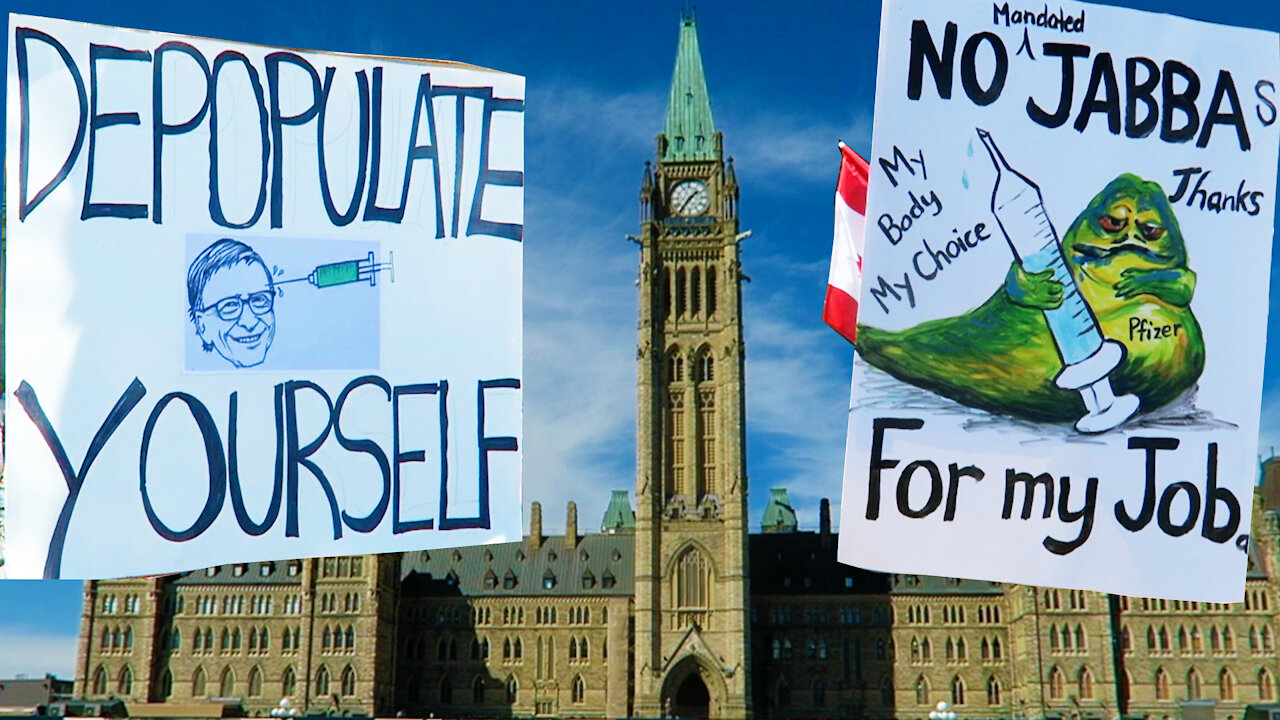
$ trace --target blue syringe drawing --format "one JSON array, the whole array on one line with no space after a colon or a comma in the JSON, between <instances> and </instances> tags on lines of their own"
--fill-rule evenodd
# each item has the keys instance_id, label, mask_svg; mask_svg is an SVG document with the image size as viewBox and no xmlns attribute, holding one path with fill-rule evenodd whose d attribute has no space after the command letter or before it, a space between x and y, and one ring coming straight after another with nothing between
<instances>
[{"instance_id":1,"label":"blue syringe drawing","mask_svg":"<svg viewBox=\"0 0 1280 720\"><path fill-rule=\"evenodd\" d=\"M1049 218L1038 186L1010 166L987 131L979 128L977 132L989 153L996 170L996 179L992 193L992 211L1015 257L1027 274L1049 270L1064 291L1061 306L1043 311L1064 366L1054 381L1060 388L1079 391L1088 412L1074 425L1081 433L1099 433L1120 425L1136 412L1140 399L1134 395L1114 395L1109 376L1125 357L1125 350L1119 343L1104 338L1092 310L1082 296L1062 257L1059 237Z\"/></svg>"},{"instance_id":2,"label":"blue syringe drawing","mask_svg":"<svg viewBox=\"0 0 1280 720\"><path fill-rule=\"evenodd\" d=\"M319 265L306 276L274 282L278 285L305 281L318 288L325 288L365 281L376 287L378 272L387 271L391 281L394 282L394 253L389 253L388 262L377 264L374 252L369 252L366 258L336 262Z\"/></svg>"}]
</instances>

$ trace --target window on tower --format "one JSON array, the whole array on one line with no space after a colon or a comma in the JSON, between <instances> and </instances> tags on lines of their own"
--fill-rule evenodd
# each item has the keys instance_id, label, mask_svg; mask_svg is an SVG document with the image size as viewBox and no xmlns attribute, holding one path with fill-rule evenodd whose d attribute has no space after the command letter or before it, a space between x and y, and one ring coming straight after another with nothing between
<instances>
[{"instance_id":1,"label":"window on tower","mask_svg":"<svg viewBox=\"0 0 1280 720\"><path fill-rule=\"evenodd\" d=\"M675 311L677 317L683 316L686 311L686 278L684 268L680 268L676 270L675 291Z\"/></svg>"},{"instance_id":2,"label":"window on tower","mask_svg":"<svg viewBox=\"0 0 1280 720\"><path fill-rule=\"evenodd\" d=\"M696 267L690 271L690 313L695 317L699 315L701 306L701 274L699 269Z\"/></svg>"},{"instance_id":3,"label":"window on tower","mask_svg":"<svg viewBox=\"0 0 1280 720\"><path fill-rule=\"evenodd\" d=\"M716 275L716 270L714 265L707 268L706 277L706 313L708 317L712 317L716 314L717 308Z\"/></svg>"}]
</instances>

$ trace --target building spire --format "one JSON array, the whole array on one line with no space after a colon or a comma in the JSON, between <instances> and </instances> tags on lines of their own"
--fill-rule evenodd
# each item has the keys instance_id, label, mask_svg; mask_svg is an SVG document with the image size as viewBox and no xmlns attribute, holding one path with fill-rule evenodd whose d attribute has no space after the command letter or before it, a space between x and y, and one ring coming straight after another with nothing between
<instances>
[{"instance_id":1,"label":"building spire","mask_svg":"<svg viewBox=\"0 0 1280 720\"><path fill-rule=\"evenodd\" d=\"M718 160L719 150L699 47L695 17L691 8L682 12L680 35L666 117L664 133L666 141L662 157L663 161Z\"/></svg>"}]
</instances>

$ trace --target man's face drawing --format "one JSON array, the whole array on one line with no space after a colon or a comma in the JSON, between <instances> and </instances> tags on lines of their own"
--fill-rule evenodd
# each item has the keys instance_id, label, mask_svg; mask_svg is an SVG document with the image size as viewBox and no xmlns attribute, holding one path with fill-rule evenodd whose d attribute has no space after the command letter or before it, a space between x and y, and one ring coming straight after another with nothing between
<instances>
[{"instance_id":1,"label":"man's face drawing","mask_svg":"<svg viewBox=\"0 0 1280 720\"><path fill-rule=\"evenodd\" d=\"M275 330L274 300L275 291L266 267L258 260L244 261L217 269L210 275L201 295L202 308L197 309L194 320L197 332L207 348L211 346L224 358L237 367L253 367L262 363L274 338Z\"/></svg>"}]
</instances>

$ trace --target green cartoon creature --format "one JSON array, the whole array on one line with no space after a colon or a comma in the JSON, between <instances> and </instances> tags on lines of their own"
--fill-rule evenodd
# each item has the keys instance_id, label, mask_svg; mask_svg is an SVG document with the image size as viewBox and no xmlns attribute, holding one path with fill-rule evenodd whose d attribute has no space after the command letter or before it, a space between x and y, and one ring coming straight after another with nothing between
<instances>
[{"instance_id":1,"label":"green cartoon creature","mask_svg":"<svg viewBox=\"0 0 1280 720\"><path fill-rule=\"evenodd\" d=\"M1077 425L1084 432L1097 432L1125 421L1136 409L1147 412L1166 405L1195 384L1205 365L1203 334L1190 308L1195 282L1181 231L1161 185L1123 173L1096 195L1063 236L1057 270L1062 280L1074 281L1075 289L1055 277L1055 268L1027 271L1028 257L1013 261L1003 284L984 304L960 316L929 321L899 332L859 325L856 350L868 363L899 379L974 408L1041 422L1072 422L1097 409L1087 406L1092 397L1061 381L1071 344L1055 341L1048 316L1071 301L1088 303L1070 315L1091 310L1103 337L1123 345L1123 353L1099 374L1109 373L1115 397L1135 396L1119 418L1091 429ZM980 132L997 164L1013 173L984 132ZM1018 178L1039 197L1038 188L1019 173ZM1001 218L996 198L992 207ZM1042 226L1052 229L1044 216Z\"/></svg>"}]
</instances>

